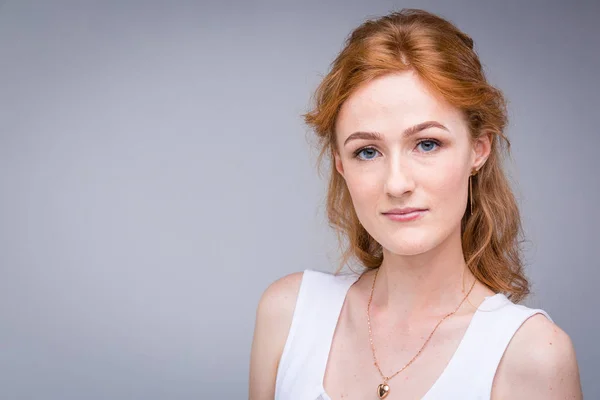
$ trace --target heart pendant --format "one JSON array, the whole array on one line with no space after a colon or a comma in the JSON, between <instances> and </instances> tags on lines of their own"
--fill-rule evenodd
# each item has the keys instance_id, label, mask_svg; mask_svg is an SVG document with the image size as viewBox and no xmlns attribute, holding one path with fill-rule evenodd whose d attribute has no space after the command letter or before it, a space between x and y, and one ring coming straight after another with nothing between
<instances>
[{"instance_id":1,"label":"heart pendant","mask_svg":"<svg viewBox=\"0 0 600 400\"><path fill-rule=\"evenodd\" d=\"M377 393L378 395L380 399L381 399L385 398L388 394L390 390L390 387L386 384L381 384L378 386Z\"/></svg>"}]
</instances>

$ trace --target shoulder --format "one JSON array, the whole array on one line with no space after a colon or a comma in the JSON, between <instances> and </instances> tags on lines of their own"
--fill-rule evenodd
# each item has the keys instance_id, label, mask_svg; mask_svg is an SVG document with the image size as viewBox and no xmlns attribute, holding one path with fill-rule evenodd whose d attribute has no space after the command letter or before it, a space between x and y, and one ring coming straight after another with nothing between
<instances>
[{"instance_id":1,"label":"shoulder","mask_svg":"<svg viewBox=\"0 0 600 400\"><path fill-rule=\"evenodd\" d=\"M557 325L542 314L538 313L528 318L516 332L507 347L498 367L494 381L492 393L492 399L566 399L582 399L579 374L574 347L570 337Z\"/></svg>"},{"instance_id":2,"label":"shoulder","mask_svg":"<svg viewBox=\"0 0 600 400\"><path fill-rule=\"evenodd\" d=\"M250 357L250 398L273 398L274 394L277 371L279 363L291 325L297 298L304 273L300 271L283 276L271 283L262 293L256 309L256 317Z\"/></svg>"},{"instance_id":3,"label":"shoulder","mask_svg":"<svg viewBox=\"0 0 600 400\"><path fill-rule=\"evenodd\" d=\"M294 272L278 279L271 283L265 290L260 298L257 310L257 315L267 320L283 323L289 320L290 324L294 310L301 283L303 278L304 272Z\"/></svg>"},{"instance_id":4,"label":"shoulder","mask_svg":"<svg viewBox=\"0 0 600 400\"><path fill-rule=\"evenodd\" d=\"M276 345L279 352L283 349L291 324L301 283L305 272L294 272L278 279L271 283L263 292L257 306L256 315L256 322L257 328L268 336L270 343Z\"/></svg>"}]
</instances>

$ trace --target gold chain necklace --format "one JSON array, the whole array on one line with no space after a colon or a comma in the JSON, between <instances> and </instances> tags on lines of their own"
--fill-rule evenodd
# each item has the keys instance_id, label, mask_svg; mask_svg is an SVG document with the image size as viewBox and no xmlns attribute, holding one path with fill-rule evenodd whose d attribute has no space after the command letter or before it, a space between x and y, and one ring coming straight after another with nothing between
<instances>
[{"instance_id":1,"label":"gold chain necklace","mask_svg":"<svg viewBox=\"0 0 600 400\"><path fill-rule=\"evenodd\" d=\"M386 376L382 373L375 354L375 350L373 342L370 320L370 312L369 312L377 276L380 268L377 268L373 282L367 309L367 317L369 332L369 337L375 366L376 366L383 380L383 383L378 385L377 394L381 400L389 394L390 390L388 383L388 381L408 367L420 354L431 338L433 334L438 327L444 320L457 312L457 311L472 291L476 281L474 281L469 291L454 311L446 315L440 320L431 333L419 351L404 367L392 375L390 376Z\"/></svg>"}]
</instances>

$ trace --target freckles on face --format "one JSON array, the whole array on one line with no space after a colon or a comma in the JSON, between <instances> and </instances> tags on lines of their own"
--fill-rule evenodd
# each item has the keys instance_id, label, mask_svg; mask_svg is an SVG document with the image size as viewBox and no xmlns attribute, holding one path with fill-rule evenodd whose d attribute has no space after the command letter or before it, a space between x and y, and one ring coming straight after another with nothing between
<instances>
[{"instance_id":1,"label":"freckles on face","mask_svg":"<svg viewBox=\"0 0 600 400\"><path fill-rule=\"evenodd\" d=\"M448 104L439 96L430 91L417 75L409 71L401 73L385 75L365 84L357 89L342 106L336 124L336 136L337 146L346 174L345 178L348 183L355 181L371 186L375 185L372 179L383 178L382 172L392 173L389 168L398 167L407 175L426 176L434 171L439 176L468 166L469 160L469 146L468 129L461 111ZM435 123L406 136L407 130L426 121ZM358 133L372 134L378 137L370 137ZM433 141L421 143L425 138ZM355 153L363 149L359 155ZM356 177L353 172L361 175Z\"/></svg>"},{"instance_id":2,"label":"freckles on face","mask_svg":"<svg viewBox=\"0 0 600 400\"><path fill-rule=\"evenodd\" d=\"M413 241L413 249L426 249L430 240L436 240L432 232L445 232L461 218L466 199L466 180L472 160L468 128L461 111L453 107L436 95L411 71L380 77L358 88L343 104L336 122L336 137L340 163L343 167L343 175L359 219L378 241L389 239L393 228L394 244L410 236ZM386 217L382 218L381 212L392 207L427 207L433 217L420 223L388 225Z\"/></svg>"},{"instance_id":3,"label":"freckles on face","mask_svg":"<svg viewBox=\"0 0 600 400\"><path fill-rule=\"evenodd\" d=\"M346 175L346 184L356 212L361 221L377 214L379 205L382 202L380 198L384 192L379 174L373 171L358 171L350 169Z\"/></svg>"},{"instance_id":4,"label":"freckles on face","mask_svg":"<svg viewBox=\"0 0 600 400\"><path fill-rule=\"evenodd\" d=\"M457 195L462 192L465 186L465 172L468 168L467 164L461 161L460 152L456 151L453 157L445 157L440 159L440 163L436 167L436 173L432 174L428 174L427 178L422 181L427 184L429 191L436 193L436 197L439 201L444 202L451 200L456 199ZM467 159L466 154L462 159Z\"/></svg>"}]
</instances>

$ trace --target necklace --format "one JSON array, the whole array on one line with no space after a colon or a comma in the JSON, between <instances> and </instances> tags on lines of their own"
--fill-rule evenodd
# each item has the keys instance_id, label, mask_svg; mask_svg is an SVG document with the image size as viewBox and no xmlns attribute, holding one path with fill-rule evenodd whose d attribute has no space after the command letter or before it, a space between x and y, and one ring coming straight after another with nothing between
<instances>
[{"instance_id":1,"label":"necklace","mask_svg":"<svg viewBox=\"0 0 600 400\"><path fill-rule=\"evenodd\" d=\"M375 366L376 366L383 380L383 383L378 385L377 390L377 394L381 400L389 394L390 390L388 383L388 381L408 367L421 353L424 348L427 344L438 327L444 320L457 312L457 311L472 291L476 281L474 281L469 291L454 311L444 316L437 324L419 351L404 367L392 375L390 376L385 376L381 370L376 357L375 352L370 321L370 312L369 312L377 276L380 268L377 268L373 282L367 309L367 319L369 331L369 337Z\"/></svg>"}]
</instances>

